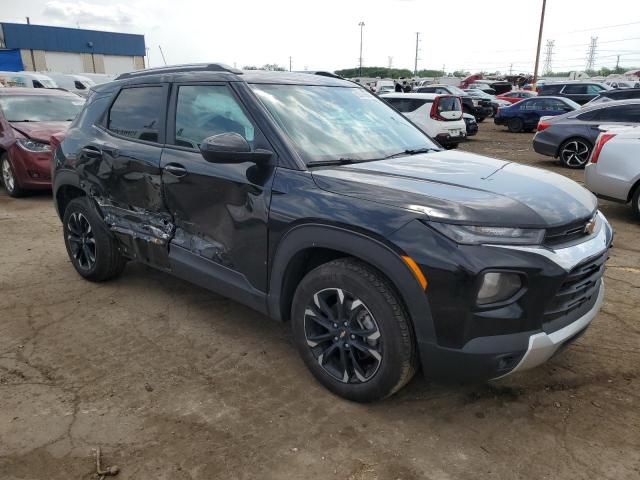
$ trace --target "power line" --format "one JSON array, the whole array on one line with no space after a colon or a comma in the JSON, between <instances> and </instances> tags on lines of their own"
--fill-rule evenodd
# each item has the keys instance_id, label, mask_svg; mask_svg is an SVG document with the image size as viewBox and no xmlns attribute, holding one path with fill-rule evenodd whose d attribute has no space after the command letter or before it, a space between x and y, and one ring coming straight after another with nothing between
<instances>
[{"instance_id":1,"label":"power line","mask_svg":"<svg viewBox=\"0 0 640 480\"><path fill-rule=\"evenodd\" d=\"M631 25L640 24L640 21L635 21L637 22L632 22L628 23L612 25L606 26L594 27L586 29L575 30L564 33L574 33L591 31L611 28L615 28L623 26L627 26Z\"/></svg>"}]
</instances>

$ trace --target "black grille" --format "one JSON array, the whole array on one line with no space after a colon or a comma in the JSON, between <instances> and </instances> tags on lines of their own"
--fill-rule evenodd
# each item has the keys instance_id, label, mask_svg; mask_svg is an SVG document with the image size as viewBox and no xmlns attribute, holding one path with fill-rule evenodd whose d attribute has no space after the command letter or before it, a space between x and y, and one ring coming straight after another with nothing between
<instances>
[{"instance_id":1,"label":"black grille","mask_svg":"<svg viewBox=\"0 0 640 480\"><path fill-rule=\"evenodd\" d=\"M555 245L572 241L588 235L586 228L591 219L592 218L586 218L560 227L550 228L546 231L544 243L547 245Z\"/></svg>"},{"instance_id":2,"label":"black grille","mask_svg":"<svg viewBox=\"0 0 640 480\"><path fill-rule=\"evenodd\" d=\"M608 251L577 266L571 270L561 285L552 301L545 310L543 323L545 332L554 331L574 321L585 313L595 304L604 271L604 264L608 256Z\"/></svg>"}]
</instances>

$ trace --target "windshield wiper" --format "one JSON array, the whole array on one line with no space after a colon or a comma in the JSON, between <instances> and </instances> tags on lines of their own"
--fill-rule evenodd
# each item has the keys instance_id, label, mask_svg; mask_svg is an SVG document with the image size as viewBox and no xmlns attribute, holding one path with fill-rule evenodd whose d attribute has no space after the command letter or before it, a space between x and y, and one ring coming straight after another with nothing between
<instances>
[{"instance_id":1,"label":"windshield wiper","mask_svg":"<svg viewBox=\"0 0 640 480\"><path fill-rule=\"evenodd\" d=\"M425 148L410 149L406 149L401 152L389 155L383 158L384 160L398 157L403 156L407 156L414 155L422 153L427 153L433 151L439 151L438 149L429 147L423 147Z\"/></svg>"},{"instance_id":2,"label":"windshield wiper","mask_svg":"<svg viewBox=\"0 0 640 480\"><path fill-rule=\"evenodd\" d=\"M323 160L311 161L307 163L308 168L309 167L332 166L341 165L345 165L355 163L359 161L359 160L351 158L341 158L337 159Z\"/></svg>"}]
</instances>

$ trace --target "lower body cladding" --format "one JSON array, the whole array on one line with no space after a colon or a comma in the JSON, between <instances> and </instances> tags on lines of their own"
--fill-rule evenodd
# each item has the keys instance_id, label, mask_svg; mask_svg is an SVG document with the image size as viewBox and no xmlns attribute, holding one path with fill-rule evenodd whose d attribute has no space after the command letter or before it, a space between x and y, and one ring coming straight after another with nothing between
<instances>
[{"instance_id":1,"label":"lower body cladding","mask_svg":"<svg viewBox=\"0 0 640 480\"><path fill-rule=\"evenodd\" d=\"M432 321L436 338L421 338L416 327L418 346L423 369L427 377L446 382L472 382L493 379L542 364L581 335L598 313L604 298L603 272L612 238L612 229L599 213L596 231L579 239L555 246L481 245L459 245L424 225L413 223L396 233L396 241L420 266L428 281L426 293L431 317L416 321ZM519 279L505 297L483 303L479 300L487 275L499 274ZM414 240L403 244L401 238L419 234L422 246L418 251Z\"/></svg>"}]
</instances>

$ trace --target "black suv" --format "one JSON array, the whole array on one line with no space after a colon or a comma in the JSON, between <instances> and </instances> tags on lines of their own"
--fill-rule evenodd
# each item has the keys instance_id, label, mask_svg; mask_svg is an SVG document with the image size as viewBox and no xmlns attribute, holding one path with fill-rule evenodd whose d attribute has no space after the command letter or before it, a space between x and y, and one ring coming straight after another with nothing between
<instances>
[{"instance_id":1,"label":"black suv","mask_svg":"<svg viewBox=\"0 0 640 480\"><path fill-rule=\"evenodd\" d=\"M458 96L460 97L463 107L463 112L474 116L477 122L481 122L494 114L491 101L489 99L479 98L473 98L467 93L457 87L449 85L439 85L432 85L417 87L413 92L420 93L426 93L447 94Z\"/></svg>"},{"instance_id":2,"label":"black suv","mask_svg":"<svg viewBox=\"0 0 640 480\"><path fill-rule=\"evenodd\" d=\"M570 81L566 82L560 82L546 83L538 88L538 96L559 96L568 98L581 105L587 103L597 96L606 91L610 90L610 87L604 84L596 82L576 81Z\"/></svg>"},{"instance_id":3,"label":"black suv","mask_svg":"<svg viewBox=\"0 0 640 480\"><path fill-rule=\"evenodd\" d=\"M276 72L238 71L214 64L155 69L122 75L117 81L93 87L86 105L54 152L54 201L63 225L64 241L73 266L85 279L102 282L120 275L129 259L142 262L237 300L276 320L291 321L294 340L308 368L328 389L351 400L370 401L390 395L409 381L420 363L426 376L448 380L486 380L538 365L586 330L603 300L602 272L613 232L598 210L595 197L577 184L557 174L474 154L445 151L413 124L374 95L351 82L323 76Z\"/></svg>"}]
</instances>

